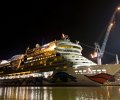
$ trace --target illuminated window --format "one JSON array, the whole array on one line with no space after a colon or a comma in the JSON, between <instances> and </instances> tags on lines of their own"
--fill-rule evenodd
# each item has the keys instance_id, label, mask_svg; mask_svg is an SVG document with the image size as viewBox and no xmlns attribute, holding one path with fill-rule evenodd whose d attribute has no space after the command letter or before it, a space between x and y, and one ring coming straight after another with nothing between
<instances>
[{"instance_id":1,"label":"illuminated window","mask_svg":"<svg viewBox=\"0 0 120 100\"><path fill-rule=\"evenodd\" d=\"M31 63L31 67L32 66L35 64Z\"/></svg>"},{"instance_id":2,"label":"illuminated window","mask_svg":"<svg viewBox=\"0 0 120 100\"><path fill-rule=\"evenodd\" d=\"M99 70L98 68L97 72L101 72L100 68Z\"/></svg>"},{"instance_id":3,"label":"illuminated window","mask_svg":"<svg viewBox=\"0 0 120 100\"><path fill-rule=\"evenodd\" d=\"M96 70L93 70L91 71L96 72Z\"/></svg>"},{"instance_id":4,"label":"illuminated window","mask_svg":"<svg viewBox=\"0 0 120 100\"><path fill-rule=\"evenodd\" d=\"M75 72L78 72L78 70L75 70Z\"/></svg>"},{"instance_id":5,"label":"illuminated window","mask_svg":"<svg viewBox=\"0 0 120 100\"><path fill-rule=\"evenodd\" d=\"M83 70L79 70L80 74L82 71Z\"/></svg>"},{"instance_id":6,"label":"illuminated window","mask_svg":"<svg viewBox=\"0 0 120 100\"><path fill-rule=\"evenodd\" d=\"M83 72L86 72L86 70L83 70Z\"/></svg>"},{"instance_id":7,"label":"illuminated window","mask_svg":"<svg viewBox=\"0 0 120 100\"><path fill-rule=\"evenodd\" d=\"M102 69L102 71L106 72L106 69Z\"/></svg>"},{"instance_id":8,"label":"illuminated window","mask_svg":"<svg viewBox=\"0 0 120 100\"><path fill-rule=\"evenodd\" d=\"M40 61L40 65L41 64L44 62Z\"/></svg>"}]
</instances>

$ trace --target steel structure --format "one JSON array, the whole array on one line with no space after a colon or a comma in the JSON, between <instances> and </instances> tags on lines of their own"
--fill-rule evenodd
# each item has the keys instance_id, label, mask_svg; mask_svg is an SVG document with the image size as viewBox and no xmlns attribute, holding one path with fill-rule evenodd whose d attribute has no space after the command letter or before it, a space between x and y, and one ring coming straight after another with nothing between
<instances>
[{"instance_id":1,"label":"steel structure","mask_svg":"<svg viewBox=\"0 0 120 100\"><path fill-rule=\"evenodd\" d=\"M114 24L115 24L114 20L115 22L115 16L118 11L120 11L120 6L118 7L117 7L113 13L112 17L111 18L108 26L107 29L103 43L101 47L101 49L98 43L95 43L95 49L97 53L97 61L100 66L102 64L101 59L103 57L105 50L106 44L108 40L109 35Z\"/></svg>"}]
</instances>

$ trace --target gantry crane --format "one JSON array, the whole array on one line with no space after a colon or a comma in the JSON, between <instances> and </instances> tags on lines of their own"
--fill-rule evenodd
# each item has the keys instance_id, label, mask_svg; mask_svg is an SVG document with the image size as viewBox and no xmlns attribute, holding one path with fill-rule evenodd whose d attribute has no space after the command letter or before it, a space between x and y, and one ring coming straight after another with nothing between
<instances>
[{"instance_id":1,"label":"gantry crane","mask_svg":"<svg viewBox=\"0 0 120 100\"><path fill-rule=\"evenodd\" d=\"M118 7L117 7L113 13L113 14L111 18L108 26L107 29L103 43L101 47L101 49L98 43L95 43L95 49L97 53L97 62L100 66L102 64L101 59L102 58L104 54L107 41L112 28L115 23L114 20L115 22L115 16L118 11L120 11L120 6Z\"/></svg>"}]
</instances>

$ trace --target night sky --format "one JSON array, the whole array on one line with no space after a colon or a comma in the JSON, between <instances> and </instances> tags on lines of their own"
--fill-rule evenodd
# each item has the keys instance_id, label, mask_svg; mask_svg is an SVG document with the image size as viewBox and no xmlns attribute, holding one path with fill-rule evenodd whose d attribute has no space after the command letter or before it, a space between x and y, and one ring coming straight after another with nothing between
<instances>
[{"instance_id":1,"label":"night sky","mask_svg":"<svg viewBox=\"0 0 120 100\"><path fill-rule=\"evenodd\" d=\"M74 42L76 40L80 41L80 43L83 43L91 47L88 47L82 44L81 45L83 48L83 55L88 58L90 59L89 55L94 49L94 42L99 42L100 46L102 44L107 27L111 17L116 7L120 4L120 0L68 0L70 1L62 0L39 0L39 2L19 2L21 1L13 2L12 1L6 2L2 2L0 8L0 35L1 33L0 40L0 59L9 59L13 56L17 54L21 54L26 52L25 51L28 46L31 48L35 47L35 44L38 43L41 45L56 39L60 39L62 33L69 35L70 39ZM115 19L115 25L112 30L106 47L106 51L111 53L114 54L118 54L120 57L120 14L118 13L117 12ZM110 62L115 60L115 57L107 53L104 55L103 62L105 63Z\"/></svg>"}]
</instances>

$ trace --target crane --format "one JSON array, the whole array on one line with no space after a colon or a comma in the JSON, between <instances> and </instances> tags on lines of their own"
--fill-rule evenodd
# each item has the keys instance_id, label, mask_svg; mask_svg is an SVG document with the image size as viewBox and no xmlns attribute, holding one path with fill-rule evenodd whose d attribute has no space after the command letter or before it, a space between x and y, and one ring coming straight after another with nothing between
<instances>
[{"instance_id":1,"label":"crane","mask_svg":"<svg viewBox=\"0 0 120 100\"><path fill-rule=\"evenodd\" d=\"M114 22L116 13L119 11L120 11L120 6L118 6L113 13L112 17L111 18L108 26L107 29L104 40L103 39L103 43L101 47L101 49L98 43L95 43L95 50L97 53L97 62L100 66L102 64L101 59L102 58L104 54L107 41L112 28L115 23Z\"/></svg>"}]
</instances>

